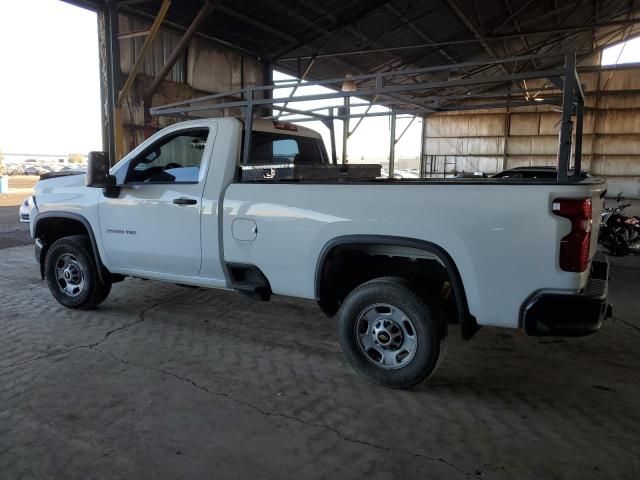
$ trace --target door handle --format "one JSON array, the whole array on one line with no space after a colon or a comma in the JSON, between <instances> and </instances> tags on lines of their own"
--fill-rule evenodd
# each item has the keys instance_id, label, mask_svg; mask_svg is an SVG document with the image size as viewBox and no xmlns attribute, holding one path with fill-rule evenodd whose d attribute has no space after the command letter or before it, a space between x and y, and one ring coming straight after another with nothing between
<instances>
[{"instance_id":1,"label":"door handle","mask_svg":"<svg viewBox=\"0 0 640 480\"><path fill-rule=\"evenodd\" d=\"M193 205L197 204L197 200L183 197L173 199L173 203L177 205Z\"/></svg>"}]
</instances>

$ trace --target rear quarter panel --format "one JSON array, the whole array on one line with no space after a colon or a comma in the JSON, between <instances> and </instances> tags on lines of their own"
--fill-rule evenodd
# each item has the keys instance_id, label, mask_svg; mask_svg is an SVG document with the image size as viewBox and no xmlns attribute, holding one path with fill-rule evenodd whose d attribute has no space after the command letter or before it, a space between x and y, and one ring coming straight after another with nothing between
<instances>
[{"instance_id":1,"label":"rear quarter panel","mask_svg":"<svg viewBox=\"0 0 640 480\"><path fill-rule=\"evenodd\" d=\"M322 248L333 238L350 235L384 235L429 241L440 246L451 256L461 275L470 311L481 324L517 328L521 305L535 290L578 291L586 282L588 273L576 274L561 271L558 266L558 247L560 240L571 229L568 221L552 214L551 205L554 198L597 196L603 185L509 185L493 183L483 184L390 183L374 184L240 184L231 184L224 195L223 240L225 261L255 265L261 269L270 281L274 293L312 299L315 294L315 272ZM231 222L237 218L250 218L256 222L258 232L255 241L236 240L231 233Z\"/></svg>"}]
</instances>

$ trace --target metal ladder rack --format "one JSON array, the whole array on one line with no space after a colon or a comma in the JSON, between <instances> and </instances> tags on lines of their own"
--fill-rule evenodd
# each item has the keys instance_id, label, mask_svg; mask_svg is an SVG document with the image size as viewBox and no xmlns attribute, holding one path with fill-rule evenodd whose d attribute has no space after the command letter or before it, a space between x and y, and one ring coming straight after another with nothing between
<instances>
[{"instance_id":1,"label":"metal ladder rack","mask_svg":"<svg viewBox=\"0 0 640 480\"><path fill-rule=\"evenodd\" d=\"M335 143L335 120L343 121L347 126L350 119L389 116L393 119L399 115L426 115L440 112L539 105L558 105L562 107L562 114L558 155L558 183L568 183L572 146L573 119L575 115L576 142L574 152L575 161L573 178L581 179L581 156L584 95L577 75L575 51L569 51L564 55L564 67L536 69L495 76L470 76L453 80L425 79L425 77L439 72L471 68L511 64L515 66L534 59L548 60L561 55L536 54L407 70L391 71L301 83L297 80L270 85L251 87L177 102L151 108L150 115L186 118L200 113L230 109L244 109L243 165L248 165L251 148L251 134L255 108L265 108L271 111L267 117L273 117L273 112L279 112L278 119L297 122L320 121L330 130L333 163L337 163ZM515 100L510 96L488 100L486 94L474 92L471 88L498 86L529 79L548 79L555 86L552 90L562 92L536 99L534 104L527 95L521 100ZM278 96L273 94L286 88L302 88L311 86L326 86L336 88L336 92L295 96ZM296 109L288 105L302 102L334 99L335 104L307 110ZM463 87L468 90L464 95L456 94L442 95L440 90ZM383 112L371 112L370 105L384 106L390 110ZM352 98L369 98L369 103L350 103ZM347 81L357 89L338 90ZM353 113L352 108L367 107L366 111ZM446 167L454 164L445 161L444 175L446 178Z\"/></svg>"}]
</instances>

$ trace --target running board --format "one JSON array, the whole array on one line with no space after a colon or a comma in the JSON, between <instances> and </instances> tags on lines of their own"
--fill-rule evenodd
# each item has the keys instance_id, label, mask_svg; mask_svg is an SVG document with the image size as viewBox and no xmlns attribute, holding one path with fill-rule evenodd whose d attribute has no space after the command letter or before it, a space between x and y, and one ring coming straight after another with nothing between
<instances>
[{"instance_id":1,"label":"running board","mask_svg":"<svg viewBox=\"0 0 640 480\"><path fill-rule=\"evenodd\" d=\"M269 287L265 284L260 282L254 281L241 280L243 281L236 281L232 283L232 288L237 291L246 295L252 298L260 300L265 301L270 299L270 291Z\"/></svg>"}]
</instances>

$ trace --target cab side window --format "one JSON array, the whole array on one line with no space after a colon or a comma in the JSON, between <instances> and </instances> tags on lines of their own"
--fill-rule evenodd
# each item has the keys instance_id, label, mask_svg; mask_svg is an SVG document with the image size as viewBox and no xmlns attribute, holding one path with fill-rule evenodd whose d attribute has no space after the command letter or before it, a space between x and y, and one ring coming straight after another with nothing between
<instances>
[{"instance_id":1,"label":"cab side window","mask_svg":"<svg viewBox=\"0 0 640 480\"><path fill-rule=\"evenodd\" d=\"M177 133L161 140L147 149L131 161L127 172L126 183L197 183L201 166L203 154L208 135L208 129L193 129Z\"/></svg>"}]
</instances>

